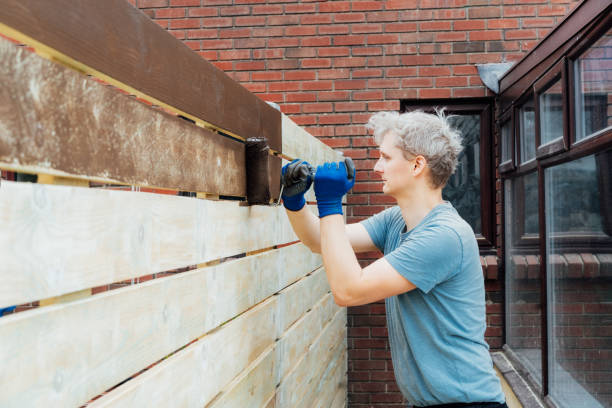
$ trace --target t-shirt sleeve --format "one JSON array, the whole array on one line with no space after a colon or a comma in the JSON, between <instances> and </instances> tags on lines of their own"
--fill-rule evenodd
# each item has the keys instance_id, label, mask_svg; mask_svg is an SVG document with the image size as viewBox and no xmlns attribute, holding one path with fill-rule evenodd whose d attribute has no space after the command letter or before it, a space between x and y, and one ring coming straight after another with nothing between
<instances>
[{"instance_id":1,"label":"t-shirt sleeve","mask_svg":"<svg viewBox=\"0 0 612 408\"><path fill-rule=\"evenodd\" d=\"M376 247L382 252L384 252L384 249L386 237L389 226L390 214L391 208L389 208L377 214L360 222L365 228L373 242Z\"/></svg>"},{"instance_id":2,"label":"t-shirt sleeve","mask_svg":"<svg viewBox=\"0 0 612 408\"><path fill-rule=\"evenodd\" d=\"M393 251L384 257L397 272L427 294L432 288L450 278L460 268L462 261L462 244L456 232L448 227L440 226L433 226L420 231L414 236L410 235Z\"/></svg>"}]
</instances>

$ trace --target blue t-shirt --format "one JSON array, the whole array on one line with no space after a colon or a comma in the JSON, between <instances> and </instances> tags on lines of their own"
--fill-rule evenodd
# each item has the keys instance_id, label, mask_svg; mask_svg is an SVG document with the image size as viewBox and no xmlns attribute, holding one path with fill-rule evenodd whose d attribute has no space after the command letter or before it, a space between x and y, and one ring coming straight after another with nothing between
<instances>
[{"instance_id":1,"label":"blue t-shirt","mask_svg":"<svg viewBox=\"0 0 612 408\"><path fill-rule=\"evenodd\" d=\"M437 206L411 231L407 231L399 206L392 207L362 222L372 240L395 270L418 288L386 299L386 311L392 358L396 380L401 392L412 405L423 406L459 402L504 402L505 398L493 367L488 345L484 339L486 320L484 280L480 262L478 246L472 229L459 215L450 203L446 202Z\"/></svg>"}]
</instances>

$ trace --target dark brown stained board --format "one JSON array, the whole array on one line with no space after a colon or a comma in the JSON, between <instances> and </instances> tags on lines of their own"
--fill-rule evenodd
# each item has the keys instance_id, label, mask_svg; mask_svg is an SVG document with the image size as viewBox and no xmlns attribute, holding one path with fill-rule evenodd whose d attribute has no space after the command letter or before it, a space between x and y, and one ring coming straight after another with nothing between
<instances>
[{"instance_id":1,"label":"dark brown stained board","mask_svg":"<svg viewBox=\"0 0 612 408\"><path fill-rule=\"evenodd\" d=\"M44 173L46 169L91 179L117 181L129 184L238 196L246 196L244 144L197 126L189 122L146 105L67 67L51 62L4 39L0 39L0 157L0 166L17 170Z\"/></svg>"},{"instance_id":2,"label":"dark brown stained board","mask_svg":"<svg viewBox=\"0 0 612 408\"><path fill-rule=\"evenodd\" d=\"M204 59L124 0L2 0L0 8L0 23L130 87L135 89L154 99L245 139L249 137L266 137L272 150L282 152L280 113Z\"/></svg>"}]
</instances>

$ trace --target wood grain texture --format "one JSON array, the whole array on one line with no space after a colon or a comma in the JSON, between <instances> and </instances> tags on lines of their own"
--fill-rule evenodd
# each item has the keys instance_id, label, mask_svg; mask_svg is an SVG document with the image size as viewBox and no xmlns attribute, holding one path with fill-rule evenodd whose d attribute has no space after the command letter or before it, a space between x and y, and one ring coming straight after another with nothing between
<instances>
[{"instance_id":1,"label":"wood grain texture","mask_svg":"<svg viewBox=\"0 0 612 408\"><path fill-rule=\"evenodd\" d=\"M250 338L252 334L246 328L239 332L227 332L225 327L234 324L234 320L163 361L153 368L102 397L94 403L91 407L108 406L128 407L146 405L150 395L155 395L155 401L162 401L161 406L166 401L171 401L175 398L178 405L193 406L202 406L223 390L228 393L236 387L246 387L241 382L253 383L259 381L247 373L252 370L263 370L272 376L265 378L266 384L272 386L272 392L276 385L277 371L282 368L281 362L288 354L283 338L289 336L295 340L294 332L301 334L307 344L311 344L320 331L307 332L305 325L298 331L282 333L284 327L280 322L287 321L287 310L279 300L284 292L289 292L289 288L284 288L274 299L276 311L267 313L267 319L274 324L274 328L266 327L273 332L274 338L279 338L273 352L273 368L270 372L265 368L256 368L257 364L269 364L264 362L266 351L259 357L259 363L247 367L258 355L254 355L248 361L240 359L240 355L234 357L236 337ZM317 307L304 315L310 321L329 320L330 312L329 294L317 304ZM210 337L228 340L226 349L221 343L212 346L200 346ZM242 281L245 292L255 284L251 281ZM217 302L214 309L226 309L228 305ZM219 273L218 279L223 280L232 278L225 273ZM216 364L211 369L207 361L225 360ZM310 275L302 279L314 283L317 279ZM302 291L293 292L296 296L311 286L301 285ZM258 398L265 399L267 393L263 392ZM259 309L262 305L258 305L248 312ZM205 347L206 355L198 350ZM241 391L231 391L238 392L239 398L243 398ZM235 379L240 374L243 379ZM237 380L230 385L232 378ZM267 277L261 276L260 282ZM215 293L215 287L210 290ZM240 316L236 321L244 318ZM218 296L222 299L226 296Z\"/></svg>"},{"instance_id":2,"label":"wood grain texture","mask_svg":"<svg viewBox=\"0 0 612 408\"><path fill-rule=\"evenodd\" d=\"M234 201L213 201L166 195L1 181L0 191L0 257L2 264L0 271L0 307L29 302L115 282L266 248L296 240L283 207L256 206L246 207Z\"/></svg>"},{"instance_id":3,"label":"wood grain texture","mask_svg":"<svg viewBox=\"0 0 612 408\"><path fill-rule=\"evenodd\" d=\"M17 38L21 41L33 39L86 66L147 95L154 102L158 101L242 137L266 137L273 149L279 151L282 147L280 113L219 70L124 0L85 0L77 2L69 0L4 0L0 9L0 23L22 34L25 38Z\"/></svg>"},{"instance_id":4,"label":"wood grain texture","mask_svg":"<svg viewBox=\"0 0 612 408\"><path fill-rule=\"evenodd\" d=\"M252 307L318 267L320 263L301 243L208 267L107 292L74 302L55 305L13 315L0 319L0 358L3 362L3 369L0 373L0 406L70 406L83 403L94 396ZM279 311L266 313L266 324L256 323L265 328L272 341L280 336ZM274 311L279 303L279 296L274 296ZM219 386L225 385L232 377Z\"/></svg>"},{"instance_id":5,"label":"wood grain texture","mask_svg":"<svg viewBox=\"0 0 612 408\"><path fill-rule=\"evenodd\" d=\"M299 158L307 161L314 166L330 161L337 161L342 159L342 155L311 135L287 116L282 113L283 154L292 159Z\"/></svg>"},{"instance_id":6,"label":"wood grain texture","mask_svg":"<svg viewBox=\"0 0 612 408\"><path fill-rule=\"evenodd\" d=\"M100 181L238 196L246 196L244 143L217 134L137 101L75 71L42 58L0 37L0 166L16 171L34 173L53 173Z\"/></svg>"},{"instance_id":7,"label":"wood grain texture","mask_svg":"<svg viewBox=\"0 0 612 408\"><path fill-rule=\"evenodd\" d=\"M325 327L314 341L293 370L286 376L281 381L276 393L276 406L283 407L291 407L298 406L300 402L311 387L311 383L317 379L320 372L319 368L323 368L327 366L323 361L328 362L331 357L335 355L338 349L345 348L344 343L346 336L346 309L341 309Z\"/></svg>"}]
</instances>

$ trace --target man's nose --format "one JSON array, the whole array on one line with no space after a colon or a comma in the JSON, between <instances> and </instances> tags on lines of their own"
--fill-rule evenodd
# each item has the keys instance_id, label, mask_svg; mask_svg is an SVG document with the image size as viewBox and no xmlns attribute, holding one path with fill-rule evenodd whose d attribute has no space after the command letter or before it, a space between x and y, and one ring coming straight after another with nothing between
<instances>
[{"instance_id":1,"label":"man's nose","mask_svg":"<svg viewBox=\"0 0 612 408\"><path fill-rule=\"evenodd\" d=\"M376 163L373 170L377 173L382 173L383 171L383 167L381 163L381 159L379 158L376 162Z\"/></svg>"}]
</instances>

